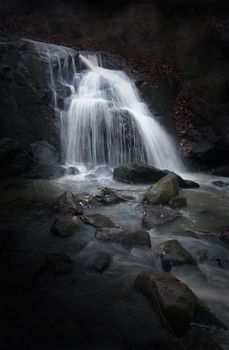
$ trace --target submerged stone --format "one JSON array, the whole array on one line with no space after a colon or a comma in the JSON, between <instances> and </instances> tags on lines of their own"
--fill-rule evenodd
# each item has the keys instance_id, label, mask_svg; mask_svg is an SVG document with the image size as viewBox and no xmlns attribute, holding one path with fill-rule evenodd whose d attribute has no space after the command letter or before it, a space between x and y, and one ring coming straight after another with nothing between
<instances>
[{"instance_id":1,"label":"submerged stone","mask_svg":"<svg viewBox=\"0 0 229 350\"><path fill-rule=\"evenodd\" d=\"M111 257L108 253L104 252L98 252L89 258L89 259L86 265L87 270L91 272L95 272L102 273L109 265L111 258Z\"/></svg>"},{"instance_id":2,"label":"submerged stone","mask_svg":"<svg viewBox=\"0 0 229 350\"><path fill-rule=\"evenodd\" d=\"M97 213L93 214L82 217L83 222L87 224L91 225L97 228L107 227L108 228L115 227L115 225L111 219L101 214Z\"/></svg>"},{"instance_id":3,"label":"submerged stone","mask_svg":"<svg viewBox=\"0 0 229 350\"><path fill-rule=\"evenodd\" d=\"M170 203L168 203L171 208L176 209L177 209L187 206L187 202L186 198L178 196L177 196L173 198L168 202Z\"/></svg>"},{"instance_id":4,"label":"submerged stone","mask_svg":"<svg viewBox=\"0 0 229 350\"><path fill-rule=\"evenodd\" d=\"M176 266L189 265L194 265L196 266L197 264L195 260L191 254L176 240L170 240L168 241L162 242L159 247L160 247L160 254L162 266L164 270L169 272L172 268Z\"/></svg>"},{"instance_id":5,"label":"submerged stone","mask_svg":"<svg viewBox=\"0 0 229 350\"><path fill-rule=\"evenodd\" d=\"M99 228L96 232L96 238L104 242L110 242L119 243L129 248L138 247L146 247L150 248L151 246L150 238L149 233L143 230L133 231L126 230L119 228Z\"/></svg>"},{"instance_id":6,"label":"submerged stone","mask_svg":"<svg viewBox=\"0 0 229 350\"><path fill-rule=\"evenodd\" d=\"M181 216L181 214L177 211L169 207L165 206L146 206L144 209L143 217L142 222L143 226L147 229L151 229L155 226L159 226L164 224Z\"/></svg>"},{"instance_id":7,"label":"submerged stone","mask_svg":"<svg viewBox=\"0 0 229 350\"><path fill-rule=\"evenodd\" d=\"M169 201L174 197L178 195L179 191L179 185L178 181L177 176L171 173L164 177L155 184L151 186L150 187L144 195L143 201L147 203L152 205L163 204L168 204Z\"/></svg>"}]
</instances>

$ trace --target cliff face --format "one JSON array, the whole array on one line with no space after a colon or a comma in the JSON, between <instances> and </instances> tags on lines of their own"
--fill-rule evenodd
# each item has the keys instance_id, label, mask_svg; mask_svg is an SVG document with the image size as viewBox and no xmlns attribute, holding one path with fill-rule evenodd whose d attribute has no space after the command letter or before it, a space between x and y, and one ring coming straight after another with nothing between
<instances>
[{"instance_id":1,"label":"cliff face","mask_svg":"<svg viewBox=\"0 0 229 350\"><path fill-rule=\"evenodd\" d=\"M200 166L213 167L228 163L225 155L229 150L229 104L228 100L229 88L229 63L228 58L229 34L228 7L225 1L196 1L186 0L142 2L128 2L113 1L107 5L104 1L96 2L89 2L66 0L60 0L55 2L30 2L23 1L10 5L6 1L1 3L1 35L12 35L36 38L63 44L69 44L75 47L97 48L119 52L127 51L136 56L140 53L152 58L152 63L156 57L161 62L168 62L175 67L181 77L174 88L174 79L163 80L162 91L165 86L169 104L167 113L159 108L159 113L165 113L167 119L172 119L177 114L184 122L188 112L189 126L178 131L181 144L185 145L184 154ZM142 93L149 101L154 99L156 90L150 87ZM148 71L143 59L141 63L141 71L147 75ZM176 106L177 100L182 102ZM164 123L170 124L168 120Z\"/></svg>"}]
</instances>

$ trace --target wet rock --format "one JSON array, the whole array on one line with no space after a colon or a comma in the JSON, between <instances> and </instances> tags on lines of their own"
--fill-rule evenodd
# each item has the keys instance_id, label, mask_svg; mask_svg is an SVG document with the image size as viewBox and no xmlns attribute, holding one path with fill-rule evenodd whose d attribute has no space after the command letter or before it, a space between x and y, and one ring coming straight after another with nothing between
<instances>
[{"instance_id":1,"label":"wet rock","mask_svg":"<svg viewBox=\"0 0 229 350\"><path fill-rule=\"evenodd\" d=\"M120 166L114 169L113 176L114 179L118 181L129 183L154 183L158 181L167 174L168 171L164 170L161 170L150 166L133 164L135 165L133 165L129 167L124 166Z\"/></svg>"},{"instance_id":2,"label":"wet rock","mask_svg":"<svg viewBox=\"0 0 229 350\"><path fill-rule=\"evenodd\" d=\"M168 203L171 208L176 209L177 209L187 206L187 202L185 198L183 197L177 196L173 198L168 202L170 203Z\"/></svg>"},{"instance_id":3,"label":"wet rock","mask_svg":"<svg viewBox=\"0 0 229 350\"><path fill-rule=\"evenodd\" d=\"M86 265L87 270L91 272L97 272L102 273L108 267L111 260L111 256L108 253L104 252L99 252L94 255L90 257Z\"/></svg>"},{"instance_id":4,"label":"wet rock","mask_svg":"<svg viewBox=\"0 0 229 350\"><path fill-rule=\"evenodd\" d=\"M226 165L219 167L216 169L214 169L212 173L213 173L213 175L228 177L229 177L229 165Z\"/></svg>"},{"instance_id":5,"label":"wet rock","mask_svg":"<svg viewBox=\"0 0 229 350\"><path fill-rule=\"evenodd\" d=\"M186 350L223 350L223 349L206 331L198 329L199 330L195 330L189 331L187 335L181 340L184 345Z\"/></svg>"},{"instance_id":6,"label":"wet rock","mask_svg":"<svg viewBox=\"0 0 229 350\"><path fill-rule=\"evenodd\" d=\"M46 258L46 259L41 269L42 272L48 272L55 275L59 275L66 274L72 271L73 269L73 261L69 256L62 254L49 254Z\"/></svg>"},{"instance_id":7,"label":"wet rock","mask_svg":"<svg viewBox=\"0 0 229 350\"><path fill-rule=\"evenodd\" d=\"M78 170L79 169L73 166L71 166L67 168L67 172L65 172L69 175L77 175L81 172Z\"/></svg>"},{"instance_id":8,"label":"wet rock","mask_svg":"<svg viewBox=\"0 0 229 350\"><path fill-rule=\"evenodd\" d=\"M229 227L224 229L223 229L219 235L219 238L229 243Z\"/></svg>"},{"instance_id":9,"label":"wet rock","mask_svg":"<svg viewBox=\"0 0 229 350\"><path fill-rule=\"evenodd\" d=\"M125 201L125 199L117 195L115 191L107 187L101 189L100 200L100 202L108 205L113 204L117 204L123 201Z\"/></svg>"},{"instance_id":10,"label":"wet rock","mask_svg":"<svg viewBox=\"0 0 229 350\"><path fill-rule=\"evenodd\" d=\"M134 283L135 289L143 294L149 301L154 311L158 313L164 326L167 328L171 328L176 335L180 336L186 332L189 329L191 322L199 322L202 324L212 325L224 328L225 327L211 312L196 296L187 285L181 282L173 276L165 272L144 272L138 275Z\"/></svg>"},{"instance_id":11,"label":"wet rock","mask_svg":"<svg viewBox=\"0 0 229 350\"><path fill-rule=\"evenodd\" d=\"M136 247L146 247L150 248L151 246L150 238L149 233L143 230L133 231L126 230L119 228L99 228L96 232L96 238L104 242L110 242L119 243L129 248Z\"/></svg>"},{"instance_id":12,"label":"wet rock","mask_svg":"<svg viewBox=\"0 0 229 350\"><path fill-rule=\"evenodd\" d=\"M151 186L150 187L144 195L143 200L147 203L151 205L164 204L168 204L169 201L174 197L178 195L179 191L179 185L178 181L177 176L171 173L165 176L155 184Z\"/></svg>"},{"instance_id":13,"label":"wet rock","mask_svg":"<svg viewBox=\"0 0 229 350\"><path fill-rule=\"evenodd\" d=\"M43 140L42 141L38 141L31 144L30 145L30 146L32 150L34 159L36 163L36 164L41 165L49 166L58 164L59 156L54 146L50 145L47 141Z\"/></svg>"},{"instance_id":14,"label":"wet rock","mask_svg":"<svg viewBox=\"0 0 229 350\"><path fill-rule=\"evenodd\" d=\"M222 181L212 181L212 184L216 186L217 187L221 187L228 186L229 184L229 183L226 183Z\"/></svg>"},{"instance_id":15,"label":"wet rock","mask_svg":"<svg viewBox=\"0 0 229 350\"><path fill-rule=\"evenodd\" d=\"M55 219L55 220L51 228L51 231L56 234L63 237L67 237L72 235L82 228L83 224L81 220L77 217L70 215L62 215Z\"/></svg>"},{"instance_id":16,"label":"wet rock","mask_svg":"<svg viewBox=\"0 0 229 350\"><path fill-rule=\"evenodd\" d=\"M85 216L82 217L82 221L86 224L92 225L93 226L97 228L101 228L104 227L109 228L116 227L112 220L109 218L101 214L97 213L96 213L94 214L93 214Z\"/></svg>"},{"instance_id":17,"label":"wet rock","mask_svg":"<svg viewBox=\"0 0 229 350\"><path fill-rule=\"evenodd\" d=\"M170 240L168 241L162 242L159 247L160 247L160 254L162 266L165 271L169 272L172 268L176 266L189 265L193 265L197 266L197 264L195 260L191 254L176 240Z\"/></svg>"},{"instance_id":18,"label":"wet rock","mask_svg":"<svg viewBox=\"0 0 229 350\"><path fill-rule=\"evenodd\" d=\"M159 226L164 224L181 216L181 214L177 211L169 207L163 206L148 206L144 208L143 218L143 222L142 220L143 225L146 229L150 229L154 227L155 226Z\"/></svg>"},{"instance_id":19,"label":"wet rock","mask_svg":"<svg viewBox=\"0 0 229 350\"><path fill-rule=\"evenodd\" d=\"M67 214L81 215L83 212L83 206L79 203L75 201L75 199L74 195L70 192L65 192L60 196L59 196L53 206L53 210L58 213Z\"/></svg>"},{"instance_id":20,"label":"wet rock","mask_svg":"<svg viewBox=\"0 0 229 350\"><path fill-rule=\"evenodd\" d=\"M177 175L179 183L179 187L185 189L189 189L198 188L201 186L198 183L191 180L186 180L181 177L178 175Z\"/></svg>"}]
</instances>

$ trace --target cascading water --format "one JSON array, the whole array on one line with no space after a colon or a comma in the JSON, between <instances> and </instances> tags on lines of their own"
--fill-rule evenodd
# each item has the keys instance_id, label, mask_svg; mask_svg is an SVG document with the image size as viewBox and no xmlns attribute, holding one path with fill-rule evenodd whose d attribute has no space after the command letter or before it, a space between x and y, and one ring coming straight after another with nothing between
<instances>
[{"instance_id":1,"label":"cascading water","mask_svg":"<svg viewBox=\"0 0 229 350\"><path fill-rule=\"evenodd\" d=\"M71 97L71 101L67 116L66 130L64 130L66 141L66 163L86 163L91 165L106 164L113 166L120 164L135 163L144 163L153 165L159 168L165 168L176 171L181 168L181 163L177 154L176 149L170 137L162 127L153 117L147 107L140 99L133 83L124 72L105 69L98 66L96 59L87 58L80 55L81 62L89 69L83 73L75 92Z\"/></svg>"},{"instance_id":2,"label":"cascading water","mask_svg":"<svg viewBox=\"0 0 229 350\"><path fill-rule=\"evenodd\" d=\"M105 164L112 167L123 164L136 163L142 163L152 165L159 168L177 171L182 171L182 163L179 157L175 146L171 138L150 112L146 104L141 101L134 83L123 71L112 70L101 68L102 60L100 55L88 53L86 57L79 54L79 60L75 60L76 51L61 47L60 54L54 50L46 52L50 65L51 83L56 113L60 115L63 158L65 165L76 165L83 164L90 167ZM64 100L64 106L58 106L58 93L64 89L68 89L68 96ZM79 72L79 61L85 66L86 70Z\"/></svg>"}]
</instances>

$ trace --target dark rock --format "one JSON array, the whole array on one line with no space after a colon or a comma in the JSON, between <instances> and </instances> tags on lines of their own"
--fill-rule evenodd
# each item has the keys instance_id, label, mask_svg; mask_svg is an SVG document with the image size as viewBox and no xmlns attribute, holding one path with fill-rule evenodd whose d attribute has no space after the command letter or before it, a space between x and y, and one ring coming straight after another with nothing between
<instances>
[{"instance_id":1,"label":"dark rock","mask_svg":"<svg viewBox=\"0 0 229 350\"><path fill-rule=\"evenodd\" d=\"M51 273L55 275L60 275L68 273L72 271L73 269L73 264L74 264L73 260L69 257L63 254L49 254L46 258L46 259L41 269L42 272L47 272Z\"/></svg>"},{"instance_id":2,"label":"dark rock","mask_svg":"<svg viewBox=\"0 0 229 350\"><path fill-rule=\"evenodd\" d=\"M223 229L219 235L219 238L229 243L229 228L224 228L226 229Z\"/></svg>"},{"instance_id":3,"label":"dark rock","mask_svg":"<svg viewBox=\"0 0 229 350\"><path fill-rule=\"evenodd\" d=\"M67 237L72 235L82 228L83 224L81 220L77 217L70 215L60 215L54 222L51 228L52 232L58 235L63 237Z\"/></svg>"},{"instance_id":4,"label":"dark rock","mask_svg":"<svg viewBox=\"0 0 229 350\"><path fill-rule=\"evenodd\" d=\"M229 183L226 183L222 181L217 180L219 181L212 181L212 185L213 184L217 187L221 187L228 186L229 184Z\"/></svg>"},{"instance_id":5,"label":"dark rock","mask_svg":"<svg viewBox=\"0 0 229 350\"><path fill-rule=\"evenodd\" d=\"M168 202L170 203L168 203L171 208L176 209L177 209L187 206L187 202L185 198L183 197L177 196L173 198Z\"/></svg>"},{"instance_id":6,"label":"dark rock","mask_svg":"<svg viewBox=\"0 0 229 350\"><path fill-rule=\"evenodd\" d=\"M155 168L151 166L133 164L135 165L133 165L129 167L124 166L120 166L114 169L113 176L114 179L118 181L129 183L154 183L158 181L168 173L168 171Z\"/></svg>"},{"instance_id":7,"label":"dark rock","mask_svg":"<svg viewBox=\"0 0 229 350\"><path fill-rule=\"evenodd\" d=\"M97 228L101 228L104 227L109 228L116 227L112 220L105 216L101 214L97 213L93 214L85 216L82 217L82 221L87 224L91 225Z\"/></svg>"},{"instance_id":8,"label":"dark rock","mask_svg":"<svg viewBox=\"0 0 229 350\"><path fill-rule=\"evenodd\" d=\"M171 173L167 175L150 187L144 195L143 200L147 203L151 205L164 204L168 204L169 201L174 197L178 195L179 191L179 185L178 181L177 176Z\"/></svg>"},{"instance_id":9,"label":"dark rock","mask_svg":"<svg viewBox=\"0 0 229 350\"><path fill-rule=\"evenodd\" d=\"M181 214L177 211L169 207L161 206L147 206L144 208L143 219L143 225L146 229L150 229L154 227L155 226L159 226L164 224L181 216Z\"/></svg>"},{"instance_id":10,"label":"dark rock","mask_svg":"<svg viewBox=\"0 0 229 350\"><path fill-rule=\"evenodd\" d=\"M191 254L176 240L170 240L164 242L160 244L160 254L162 266L165 271L169 272L172 268L176 266L189 265L194 265L196 266L197 264L195 260Z\"/></svg>"},{"instance_id":11,"label":"dark rock","mask_svg":"<svg viewBox=\"0 0 229 350\"><path fill-rule=\"evenodd\" d=\"M219 167L216 169L215 169L212 171L213 175L228 177L229 177L229 165L225 165L220 167Z\"/></svg>"},{"instance_id":12,"label":"dark rock","mask_svg":"<svg viewBox=\"0 0 229 350\"><path fill-rule=\"evenodd\" d=\"M185 180L181 177L177 175L179 183L179 187L185 189L199 188L200 186L199 184L191 180Z\"/></svg>"},{"instance_id":13,"label":"dark rock","mask_svg":"<svg viewBox=\"0 0 229 350\"><path fill-rule=\"evenodd\" d=\"M116 204L121 202L124 201L125 201L125 199L117 195L115 191L107 187L101 189L101 195L100 202L108 205L112 204Z\"/></svg>"},{"instance_id":14,"label":"dark rock","mask_svg":"<svg viewBox=\"0 0 229 350\"><path fill-rule=\"evenodd\" d=\"M110 242L119 243L129 248L136 247L146 247L150 248L151 246L150 237L148 233L149 232L143 231L145 230L133 231L126 230L119 228L101 228L96 230L96 238L104 242Z\"/></svg>"},{"instance_id":15,"label":"dark rock","mask_svg":"<svg viewBox=\"0 0 229 350\"><path fill-rule=\"evenodd\" d=\"M91 271L92 272L97 272L101 273L102 272L108 267L111 260L111 256L105 252L99 252L94 255L90 257L86 265L87 270Z\"/></svg>"},{"instance_id":16,"label":"dark rock","mask_svg":"<svg viewBox=\"0 0 229 350\"><path fill-rule=\"evenodd\" d=\"M53 210L58 213L66 214L79 215L83 214L83 208L81 204L75 201L75 199L74 195L70 192L65 192L60 196L59 196L57 200L54 204L53 206Z\"/></svg>"},{"instance_id":17,"label":"dark rock","mask_svg":"<svg viewBox=\"0 0 229 350\"><path fill-rule=\"evenodd\" d=\"M199 330L193 330L189 331L185 337L184 339L183 337L181 341L184 345L186 350L223 350L223 348L212 338L210 334L209 334L205 331L201 329L197 329Z\"/></svg>"},{"instance_id":18,"label":"dark rock","mask_svg":"<svg viewBox=\"0 0 229 350\"><path fill-rule=\"evenodd\" d=\"M69 166L71 167L68 167L66 172L67 172L68 175L77 175L81 172L78 170L79 169L73 166Z\"/></svg>"},{"instance_id":19,"label":"dark rock","mask_svg":"<svg viewBox=\"0 0 229 350\"><path fill-rule=\"evenodd\" d=\"M30 146L32 150L35 163L38 165L45 166L50 166L55 165L57 164L59 160L59 156L54 146L50 145L47 141L43 140L42 141L38 141L31 144Z\"/></svg>"},{"instance_id":20,"label":"dark rock","mask_svg":"<svg viewBox=\"0 0 229 350\"><path fill-rule=\"evenodd\" d=\"M135 281L134 285L135 289L143 294L147 298L155 312L157 312L160 317L162 322L166 328L169 326L175 334L179 336L185 333L189 329L191 322L199 322L202 324L213 325L222 328L226 328L211 312L196 296L187 285L181 282L173 276L165 272L144 272L139 274Z\"/></svg>"}]
</instances>

